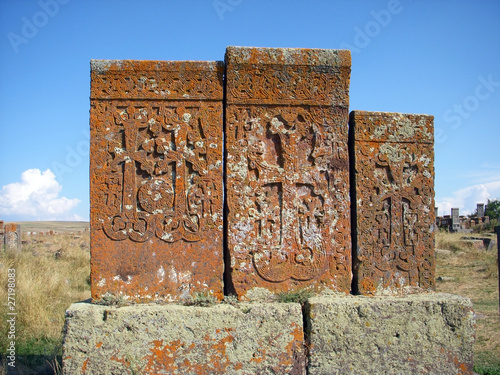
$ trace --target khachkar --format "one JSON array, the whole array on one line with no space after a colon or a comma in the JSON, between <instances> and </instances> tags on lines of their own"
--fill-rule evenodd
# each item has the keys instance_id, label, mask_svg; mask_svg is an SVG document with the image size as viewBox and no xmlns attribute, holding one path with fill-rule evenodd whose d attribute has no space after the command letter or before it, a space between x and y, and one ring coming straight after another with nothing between
<instances>
[{"instance_id":1,"label":"khachkar","mask_svg":"<svg viewBox=\"0 0 500 375\"><path fill-rule=\"evenodd\" d=\"M221 299L223 295L222 279L223 275L222 159L223 139L222 134L223 62L103 61L91 62L91 157L90 164L91 186L91 286L93 299L97 300L108 294L125 297L134 301L144 301L157 299L174 301L186 298L198 292L206 292Z\"/></svg>"},{"instance_id":2,"label":"khachkar","mask_svg":"<svg viewBox=\"0 0 500 375\"><path fill-rule=\"evenodd\" d=\"M4 226L3 231L3 235L5 243L5 249L12 251L21 251L21 241L22 243L21 234L21 229L20 224L13 223L9 223Z\"/></svg>"},{"instance_id":3,"label":"khachkar","mask_svg":"<svg viewBox=\"0 0 500 375\"><path fill-rule=\"evenodd\" d=\"M424 291L434 289L435 284L434 239L434 189L433 116L354 111L350 115L350 144L353 185L351 199L357 204L353 214L354 231L358 234L354 239L354 292L364 294L377 294Z\"/></svg>"},{"instance_id":4,"label":"khachkar","mask_svg":"<svg viewBox=\"0 0 500 375\"><path fill-rule=\"evenodd\" d=\"M240 299L252 298L246 293L255 288L263 287L273 292L287 291L308 287L318 290L326 288L349 293L351 281L351 247L349 205L349 177L347 141L348 97L351 61L349 50L285 49L229 47L226 52L227 85L226 106L228 223L228 245L231 261L231 286Z\"/></svg>"}]
</instances>

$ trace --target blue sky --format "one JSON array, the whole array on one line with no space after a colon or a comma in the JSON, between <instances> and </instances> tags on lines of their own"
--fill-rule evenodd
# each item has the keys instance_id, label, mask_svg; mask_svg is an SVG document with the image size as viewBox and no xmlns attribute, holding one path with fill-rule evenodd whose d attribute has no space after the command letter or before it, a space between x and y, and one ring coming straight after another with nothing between
<instances>
[{"instance_id":1,"label":"blue sky","mask_svg":"<svg viewBox=\"0 0 500 375\"><path fill-rule=\"evenodd\" d=\"M500 1L346 0L301 1L295 0L169 0L1 0L0 6L0 219L7 221L36 220L89 220L89 179L88 170L90 59L189 60L223 60L226 46L233 45L272 47L346 48L352 50L352 67L350 91L350 109L430 114L435 116L435 138L436 202L441 214L449 214L450 207L459 207L462 213L470 213L478 202L500 197Z\"/></svg>"}]
</instances>

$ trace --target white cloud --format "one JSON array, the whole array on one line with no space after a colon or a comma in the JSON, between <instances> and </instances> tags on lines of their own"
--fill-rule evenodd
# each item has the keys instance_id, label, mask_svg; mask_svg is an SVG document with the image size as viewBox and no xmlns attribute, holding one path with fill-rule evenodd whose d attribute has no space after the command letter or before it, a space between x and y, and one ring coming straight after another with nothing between
<instances>
[{"instance_id":1,"label":"white cloud","mask_svg":"<svg viewBox=\"0 0 500 375\"><path fill-rule=\"evenodd\" d=\"M436 198L436 207L438 207L440 216L451 214L451 208L460 208L460 215L467 215L473 213L477 207L477 203L487 203L488 199L500 199L500 180L498 181L493 181L486 183L473 185L453 192L450 197Z\"/></svg>"},{"instance_id":2,"label":"white cloud","mask_svg":"<svg viewBox=\"0 0 500 375\"><path fill-rule=\"evenodd\" d=\"M43 172L38 169L29 169L22 173L20 182L13 183L3 186L0 192L0 215L5 216L12 216L23 220L27 219L40 220L80 220L79 216L69 212L80 203L80 199L69 199L65 197L58 197L62 187L56 180L54 173L49 169Z\"/></svg>"}]
</instances>

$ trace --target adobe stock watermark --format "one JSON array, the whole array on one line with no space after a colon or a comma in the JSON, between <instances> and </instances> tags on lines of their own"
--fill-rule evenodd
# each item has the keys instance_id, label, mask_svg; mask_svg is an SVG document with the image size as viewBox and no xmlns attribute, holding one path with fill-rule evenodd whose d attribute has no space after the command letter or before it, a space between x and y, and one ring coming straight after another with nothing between
<instances>
[{"instance_id":1,"label":"adobe stock watermark","mask_svg":"<svg viewBox=\"0 0 500 375\"><path fill-rule=\"evenodd\" d=\"M76 145L72 146L66 146L66 150L67 152L63 162L59 161L55 161L51 163L51 169L57 177L58 177L59 181L63 181L63 175L73 172L74 169L80 166L85 159L89 156L90 146L90 134L86 131L82 131L83 139L79 141Z\"/></svg>"},{"instance_id":2,"label":"adobe stock watermark","mask_svg":"<svg viewBox=\"0 0 500 375\"><path fill-rule=\"evenodd\" d=\"M390 24L394 15L401 13L404 9L399 0L389 0L385 9L377 11L373 10L370 13L372 19L366 23L363 28L358 27L354 27L355 35L353 39L353 44L341 43L340 47L343 49L348 49L355 53L360 53L362 49L366 48L371 42L375 38L382 32L382 30Z\"/></svg>"},{"instance_id":3,"label":"adobe stock watermark","mask_svg":"<svg viewBox=\"0 0 500 375\"><path fill-rule=\"evenodd\" d=\"M444 122L451 124L451 129L456 130L460 128L464 120L469 118L473 112L477 111L483 101L488 100L500 85L500 81L494 81L493 75L490 73L486 79L482 75L477 78L478 83L473 93L465 98L459 103L454 103L452 108L446 110L443 114ZM435 128L435 143L442 143L446 141L447 137L446 130L442 128Z\"/></svg>"},{"instance_id":4,"label":"adobe stock watermark","mask_svg":"<svg viewBox=\"0 0 500 375\"><path fill-rule=\"evenodd\" d=\"M223 21L224 19L224 14L227 12L231 12L244 1L242 0L214 0L212 3L213 6L218 15L220 20Z\"/></svg>"},{"instance_id":5,"label":"adobe stock watermark","mask_svg":"<svg viewBox=\"0 0 500 375\"><path fill-rule=\"evenodd\" d=\"M8 346L6 355L7 359L7 364L8 368L14 369L16 366L16 320L17 316L16 307L16 269L8 269L7 276L8 276L7 293L7 308L6 319L8 328L7 333L7 346Z\"/></svg>"},{"instance_id":6,"label":"adobe stock watermark","mask_svg":"<svg viewBox=\"0 0 500 375\"><path fill-rule=\"evenodd\" d=\"M22 17L21 20L22 25L21 26L20 33L10 32L6 35L15 53L17 54L21 45L28 44L30 40L34 38L38 33L40 29L44 27L49 23L50 19L55 17L59 12L61 5L67 4L70 0L39 0L37 3L40 9L41 10L35 12L31 17Z\"/></svg>"}]
</instances>

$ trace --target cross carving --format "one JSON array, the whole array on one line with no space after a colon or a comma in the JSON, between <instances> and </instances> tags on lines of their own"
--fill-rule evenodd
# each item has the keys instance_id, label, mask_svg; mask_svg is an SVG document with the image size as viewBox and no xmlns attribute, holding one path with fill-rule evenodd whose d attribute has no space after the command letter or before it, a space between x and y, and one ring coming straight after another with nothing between
<instances>
[{"instance_id":1,"label":"cross carving","mask_svg":"<svg viewBox=\"0 0 500 375\"><path fill-rule=\"evenodd\" d=\"M280 187L279 208L259 203L259 195L254 199L261 212L250 211L249 216L253 218L261 229L262 237L254 243L253 257L255 267L261 276L268 281L279 282L292 278L298 280L307 280L311 279L327 266L327 262L324 233L320 233L322 229L314 226L312 220L322 216L321 211L325 207L319 207L318 202L324 203L324 194L314 173L318 168L314 166L303 166L296 156L300 141L312 125L301 117L296 116L286 119L275 117L269 122L267 131L272 135L276 135L279 140L281 163L272 165L264 159L265 145L260 141L251 144L248 156L250 160L250 166L258 170L258 179L254 184L259 185L259 180L265 181L265 186L275 185ZM279 236L278 240L268 233L269 220L276 223L272 226L281 228L273 236ZM251 132L256 124L251 124L246 130ZM314 155L314 145L311 141L311 154ZM278 216L276 209L281 210Z\"/></svg>"}]
</instances>

